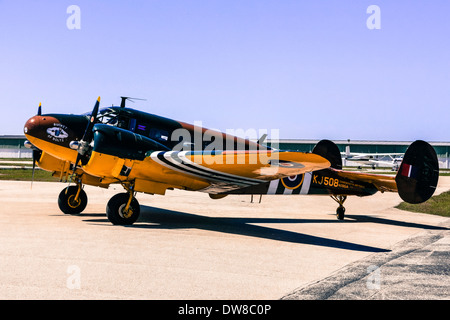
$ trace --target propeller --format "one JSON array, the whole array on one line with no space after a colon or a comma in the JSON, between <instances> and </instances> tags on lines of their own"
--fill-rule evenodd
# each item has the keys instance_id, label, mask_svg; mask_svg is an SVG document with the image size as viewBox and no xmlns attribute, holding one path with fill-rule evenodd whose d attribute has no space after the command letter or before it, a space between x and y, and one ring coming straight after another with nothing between
<instances>
[{"instance_id":1,"label":"propeller","mask_svg":"<svg viewBox=\"0 0 450 320\"><path fill-rule=\"evenodd\" d=\"M38 162L42 154L42 151L38 149L33 149L32 152L32 173L31 188L32 188L34 180L35 171L37 160Z\"/></svg>"},{"instance_id":2,"label":"propeller","mask_svg":"<svg viewBox=\"0 0 450 320\"><path fill-rule=\"evenodd\" d=\"M36 164L39 160L42 154L42 151L33 146L32 147L32 172L31 189L33 185L35 172ZM41 103L40 101L38 108L37 115L39 115L39 117L42 113L42 108Z\"/></svg>"},{"instance_id":3,"label":"propeller","mask_svg":"<svg viewBox=\"0 0 450 320\"><path fill-rule=\"evenodd\" d=\"M90 117L90 119L87 126L83 136L79 143L78 148L78 152L74 167L73 168L73 174L74 174L79 163L86 152L87 151L92 140L93 133L92 131L94 124L95 124L99 108L100 98L101 97L98 97Z\"/></svg>"}]
</instances>

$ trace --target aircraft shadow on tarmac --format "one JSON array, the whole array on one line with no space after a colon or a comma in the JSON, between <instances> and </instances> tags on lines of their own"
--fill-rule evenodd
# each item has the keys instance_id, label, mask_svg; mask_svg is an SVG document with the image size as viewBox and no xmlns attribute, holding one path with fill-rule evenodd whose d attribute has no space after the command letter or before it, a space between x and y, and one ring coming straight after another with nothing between
<instances>
[{"instance_id":1,"label":"aircraft shadow on tarmac","mask_svg":"<svg viewBox=\"0 0 450 320\"><path fill-rule=\"evenodd\" d=\"M332 247L342 249L367 252L389 252L390 250L332 239L315 236L263 226L255 225L256 224L271 223L269 224L278 223L284 224L289 223L344 223L369 222L425 229L445 230L446 228L420 224L392 220L374 217L355 215L347 215L345 221L318 219L293 219L271 218L256 218L210 217L189 213L158 208L142 205L140 216L136 224L126 227L131 228L166 229L187 229L192 228L225 233L261 238L279 241L320 246ZM102 223L110 221L106 219L85 219L86 222ZM104 216L104 214L82 214L83 217Z\"/></svg>"},{"instance_id":2,"label":"aircraft shadow on tarmac","mask_svg":"<svg viewBox=\"0 0 450 320\"><path fill-rule=\"evenodd\" d=\"M380 224L384 224L404 227L415 228L430 230L449 230L447 227L428 225L417 223L407 222L403 221L399 221L388 219L375 217L371 216L357 215L346 215L346 220L347 218L352 219L356 222L368 222Z\"/></svg>"}]
</instances>

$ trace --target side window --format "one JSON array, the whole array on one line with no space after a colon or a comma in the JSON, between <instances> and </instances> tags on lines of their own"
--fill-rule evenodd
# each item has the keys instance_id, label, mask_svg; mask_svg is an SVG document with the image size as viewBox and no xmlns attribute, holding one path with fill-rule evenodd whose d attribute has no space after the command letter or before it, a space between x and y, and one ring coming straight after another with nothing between
<instances>
[{"instance_id":1,"label":"side window","mask_svg":"<svg viewBox=\"0 0 450 320\"><path fill-rule=\"evenodd\" d=\"M129 119L127 118L122 117L118 117L117 120L117 127L124 129L128 129L129 127Z\"/></svg>"},{"instance_id":2,"label":"side window","mask_svg":"<svg viewBox=\"0 0 450 320\"><path fill-rule=\"evenodd\" d=\"M129 130L133 132L135 132L136 126L136 119L132 118L131 118L129 122Z\"/></svg>"},{"instance_id":3,"label":"side window","mask_svg":"<svg viewBox=\"0 0 450 320\"><path fill-rule=\"evenodd\" d=\"M159 142L164 143L168 142L169 138L169 134L168 131L160 129L155 128L151 128L149 132L149 138L153 139Z\"/></svg>"}]
</instances>

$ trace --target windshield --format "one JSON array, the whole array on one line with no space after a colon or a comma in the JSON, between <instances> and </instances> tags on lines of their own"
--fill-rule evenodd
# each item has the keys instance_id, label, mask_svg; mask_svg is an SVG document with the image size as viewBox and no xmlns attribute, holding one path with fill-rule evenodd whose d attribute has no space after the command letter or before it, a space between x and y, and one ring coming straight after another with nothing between
<instances>
[{"instance_id":1,"label":"windshield","mask_svg":"<svg viewBox=\"0 0 450 320\"><path fill-rule=\"evenodd\" d=\"M115 126L117 126L118 122L118 114L114 109L108 108L103 108L98 112L97 117L97 123L109 124ZM90 117L92 113L92 111L82 114L88 117Z\"/></svg>"}]
</instances>

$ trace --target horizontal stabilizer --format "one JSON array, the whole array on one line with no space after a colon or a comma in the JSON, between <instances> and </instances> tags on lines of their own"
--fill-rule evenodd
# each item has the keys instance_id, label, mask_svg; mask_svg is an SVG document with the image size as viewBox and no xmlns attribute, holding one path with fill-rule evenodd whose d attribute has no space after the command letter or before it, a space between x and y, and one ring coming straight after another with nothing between
<instances>
[{"instance_id":1,"label":"horizontal stabilizer","mask_svg":"<svg viewBox=\"0 0 450 320\"><path fill-rule=\"evenodd\" d=\"M352 171L347 171L335 170L338 176L344 178L349 179L355 181L360 181L373 184L379 191L383 192L387 191L392 192L396 192L397 190L395 179L393 176L376 174L365 173Z\"/></svg>"}]
</instances>

